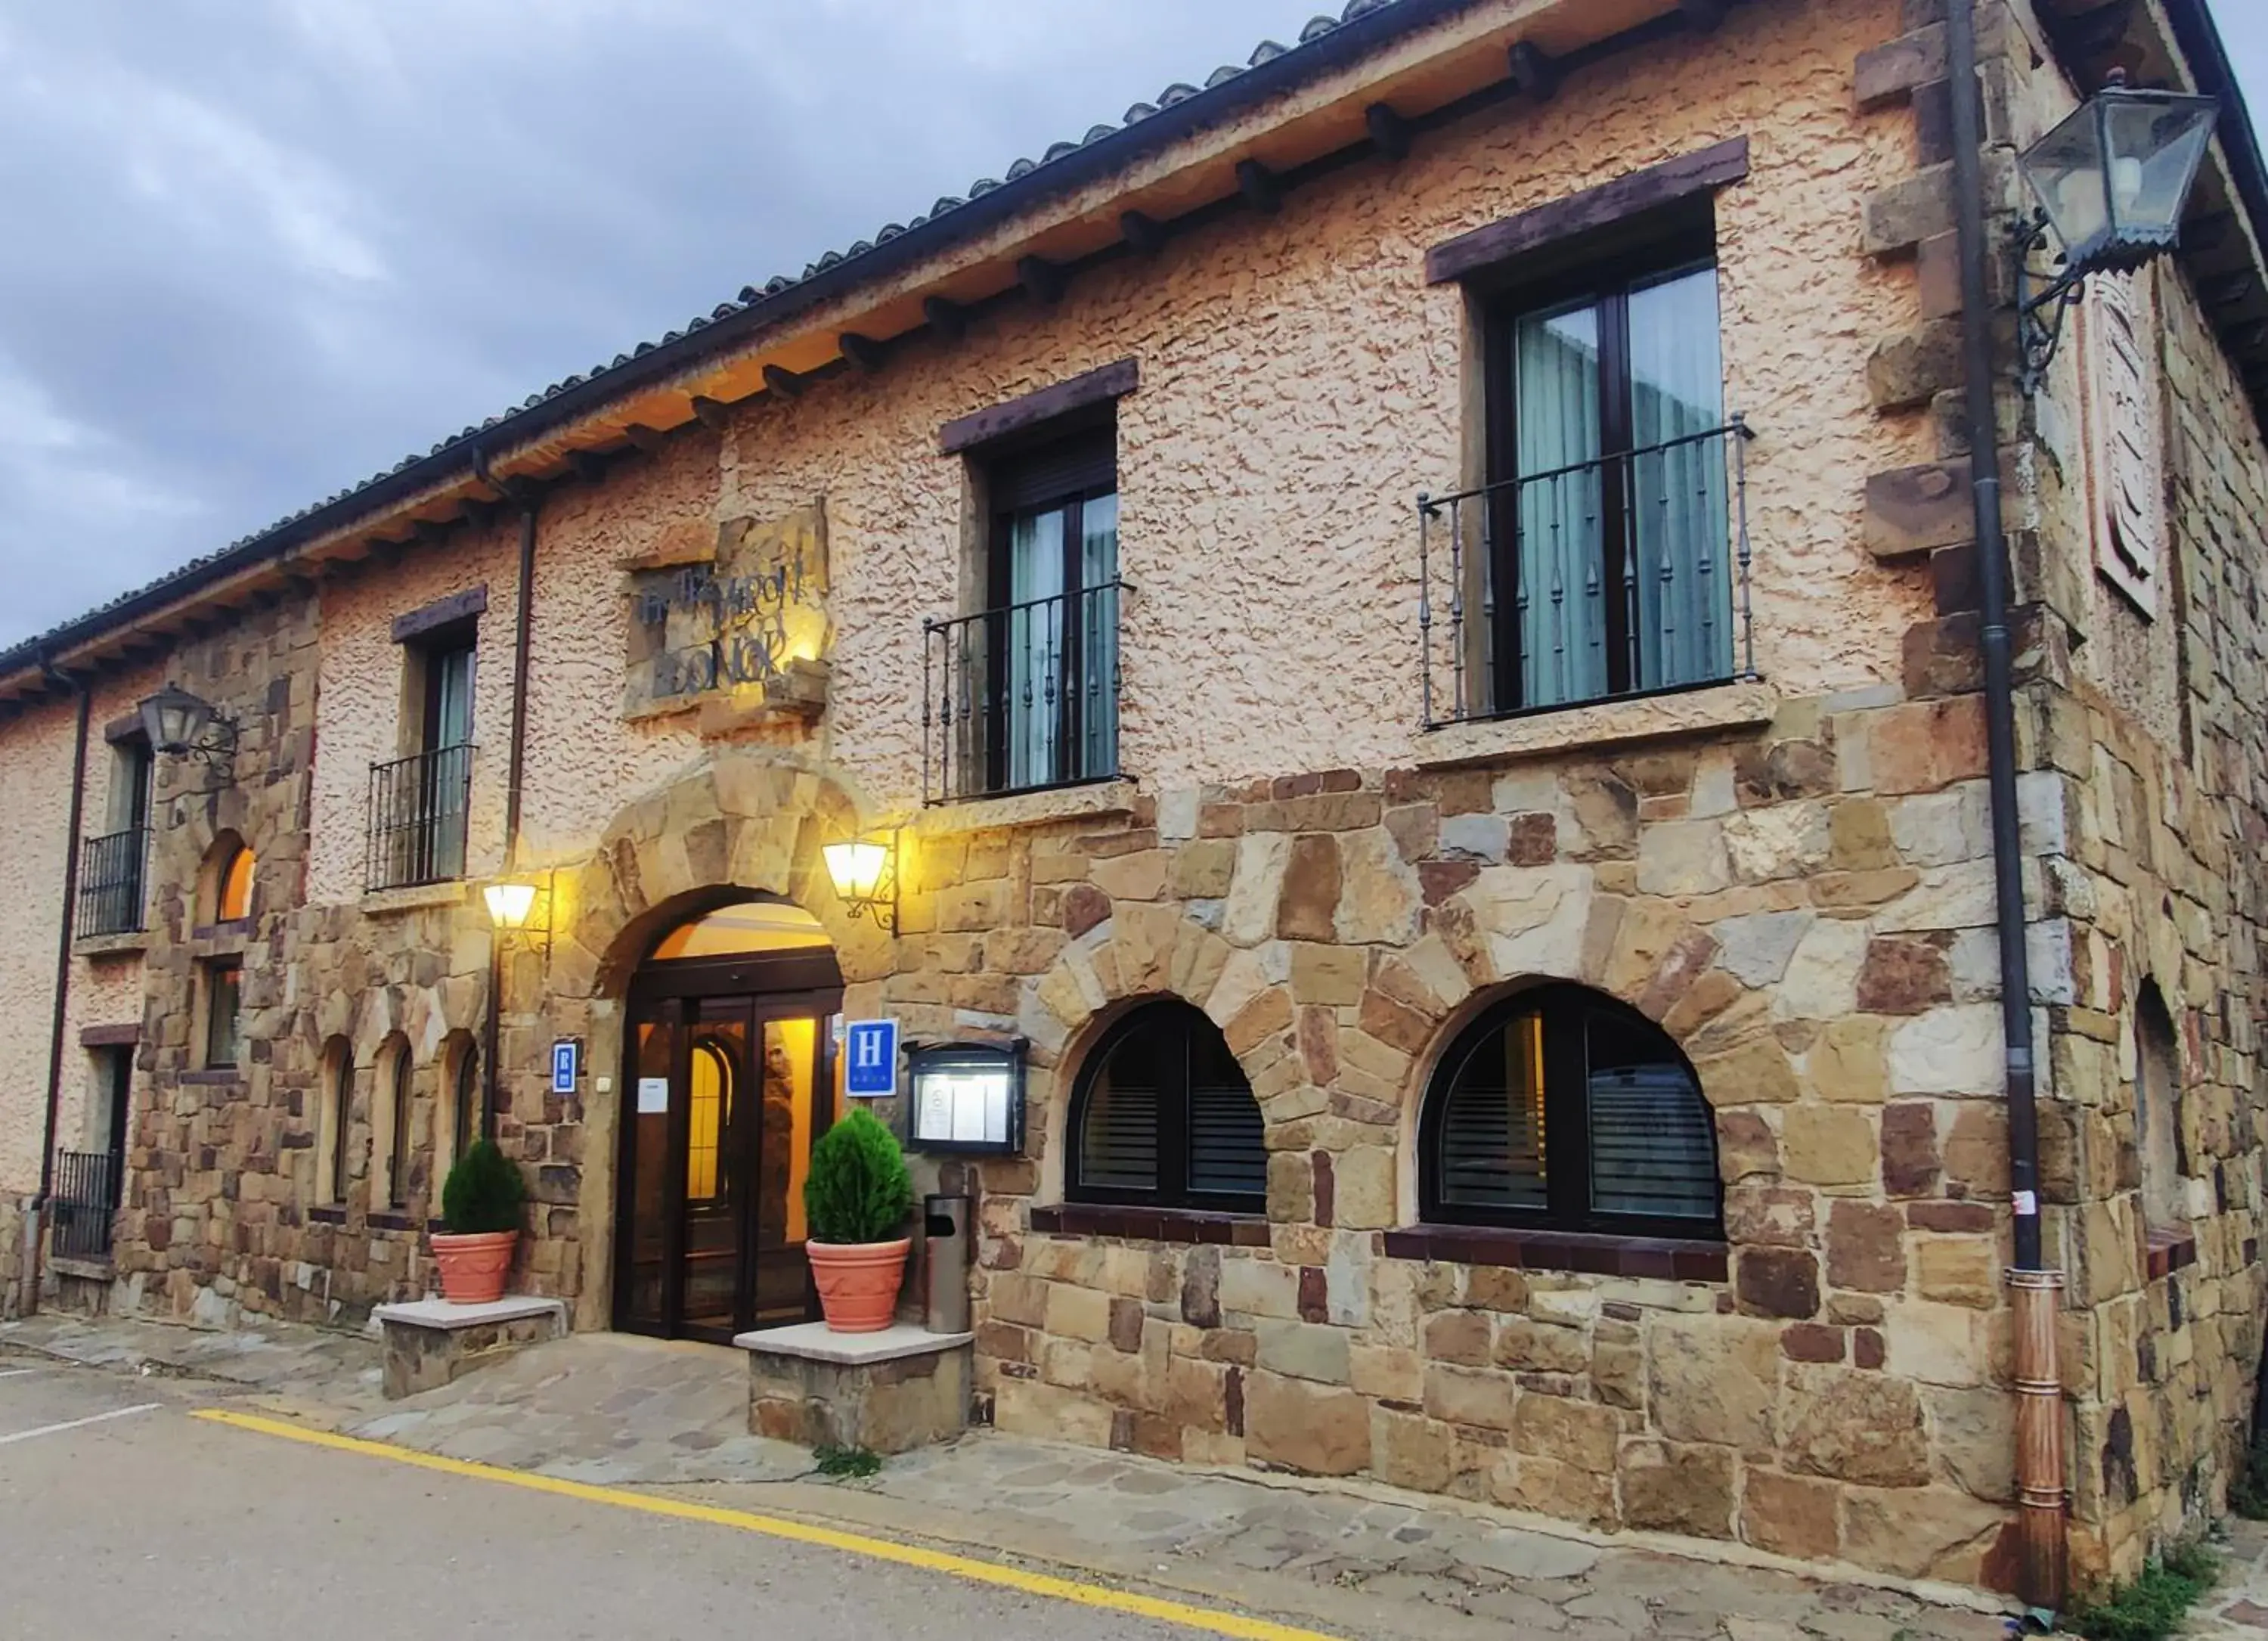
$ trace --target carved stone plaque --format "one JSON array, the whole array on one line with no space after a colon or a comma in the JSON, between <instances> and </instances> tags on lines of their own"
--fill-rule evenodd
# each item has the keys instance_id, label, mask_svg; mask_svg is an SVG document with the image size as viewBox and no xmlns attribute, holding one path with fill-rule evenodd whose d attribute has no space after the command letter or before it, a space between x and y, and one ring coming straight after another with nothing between
<instances>
[{"instance_id":1,"label":"carved stone plaque","mask_svg":"<svg viewBox=\"0 0 2268 1641\"><path fill-rule=\"evenodd\" d=\"M832 639L824 503L821 499L772 522L741 517L718 523L711 543L681 526L648 553L623 563L630 610L623 712L633 719L700 709L704 728L777 715L812 717L824 706L827 662Z\"/></svg>"}]
</instances>

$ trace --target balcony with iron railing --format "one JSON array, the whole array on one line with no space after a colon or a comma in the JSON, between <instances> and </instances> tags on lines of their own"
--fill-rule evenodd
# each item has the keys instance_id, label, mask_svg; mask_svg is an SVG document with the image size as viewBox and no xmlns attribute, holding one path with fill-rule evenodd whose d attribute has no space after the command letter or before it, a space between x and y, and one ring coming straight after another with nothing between
<instances>
[{"instance_id":1,"label":"balcony with iron railing","mask_svg":"<svg viewBox=\"0 0 2268 1641\"><path fill-rule=\"evenodd\" d=\"M365 887L373 891L438 883L461 878L466 871L468 828L474 746L464 743L371 766L368 804Z\"/></svg>"},{"instance_id":2,"label":"balcony with iron railing","mask_svg":"<svg viewBox=\"0 0 2268 1641\"><path fill-rule=\"evenodd\" d=\"M151 832L146 827L135 827L106 835L88 838L83 841L77 889L77 935L83 939L138 933L145 925L147 868Z\"/></svg>"},{"instance_id":3,"label":"balcony with iron railing","mask_svg":"<svg viewBox=\"0 0 2268 1641\"><path fill-rule=\"evenodd\" d=\"M1125 583L1113 580L1064 594L1029 600L974 615L924 623L924 795L932 804L1108 780L1118 776L1118 707L1121 688L1118 615Z\"/></svg>"},{"instance_id":4,"label":"balcony with iron railing","mask_svg":"<svg viewBox=\"0 0 2268 1641\"><path fill-rule=\"evenodd\" d=\"M121 1202L122 1160L115 1153L63 1150L57 1152L55 1183L50 1200L51 1253L55 1258L100 1260L111 1257L114 1219Z\"/></svg>"},{"instance_id":5,"label":"balcony with iron railing","mask_svg":"<svg viewBox=\"0 0 2268 1641\"><path fill-rule=\"evenodd\" d=\"M1754 432L1738 416L1722 426L1443 496L1421 495L1418 501L1422 706L1425 728L1688 690L1756 677L1745 455Z\"/></svg>"}]
</instances>

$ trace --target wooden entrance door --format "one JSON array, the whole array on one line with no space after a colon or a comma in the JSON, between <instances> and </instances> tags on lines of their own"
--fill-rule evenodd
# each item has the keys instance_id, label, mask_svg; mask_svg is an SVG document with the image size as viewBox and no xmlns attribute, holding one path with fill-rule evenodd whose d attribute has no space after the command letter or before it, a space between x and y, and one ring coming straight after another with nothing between
<instances>
[{"instance_id":1,"label":"wooden entrance door","mask_svg":"<svg viewBox=\"0 0 2268 1641\"><path fill-rule=\"evenodd\" d=\"M821 974L813 958L652 965L634 987L626 1042L617 1246L615 1325L625 1331L728 1342L739 1332L816 1319L807 1268L802 1192L814 1141L835 1119L840 1105L835 1035L841 1003L840 986L807 983L834 975L831 952ZM752 979L803 984L751 990Z\"/></svg>"}]
</instances>

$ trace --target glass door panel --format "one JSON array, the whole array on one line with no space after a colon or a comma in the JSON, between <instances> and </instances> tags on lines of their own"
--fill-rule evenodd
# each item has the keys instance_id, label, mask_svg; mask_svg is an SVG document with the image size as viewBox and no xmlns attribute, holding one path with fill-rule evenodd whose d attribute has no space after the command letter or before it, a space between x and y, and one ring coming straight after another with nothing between
<instances>
[{"instance_id":1,"label":"glass door panel","mask_svg":"<svg viewBox=\"0 0 2268 1641\"><path fill-rule=\"evenodd\" d=\"M772 1014L761 1021L763 1075L755 1231L757 1279L753 1305L755 1324L762 1326L801 1320L807 1312L808 1276L803 1246L807 1237L803 1195L819 1109L818 1090L833 1086L832 1067L822 1064L826 1034L817 1011Z\"/></svg>"},{"instance_id":2,"label":"glass door panel","mask_svg":"<svg viewBox=\"0 0 2268 1641\"><path fill-rule=\"evenodd\" d=\"M750 1187L746 1162L747 1120L743 1098L749 1040L746 1003L740 1000L706 1000L700 1006L701 1019L688 1028L688 1051L684 1076L685 1138L679 1173L683 1202L681 1327L689 1333L729 1337L739 1323L741 1264L740 1213Z\"/></svg>"},{"instance_id":3,"label":"glass door panel","mask_svg":"<svg viewBox=\"0 0 2268 1641\"><path fill-rule=\"evenodd\" d=\"M626 1110L625 1179L622 1198L623 1234L618 1238L622 1259L618 1326L635 1331L666 1332L669 1319L666 1279L672 1196L670 1173L672 1094L678 1029L667 1021L647 1020L634 1024L631 1087Z\"/></svg>"}]
</instances>

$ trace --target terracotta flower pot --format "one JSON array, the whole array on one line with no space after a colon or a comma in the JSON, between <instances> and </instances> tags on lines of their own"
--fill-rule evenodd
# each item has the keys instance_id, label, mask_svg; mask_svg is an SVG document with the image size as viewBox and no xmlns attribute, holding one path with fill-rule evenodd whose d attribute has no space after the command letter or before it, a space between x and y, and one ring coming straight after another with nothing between
<instances>
[{"instance_id":1,"label":"terracotta flower pot","mask_svg":"<svg viewBox=\"0 0 2268 1641\"><path fill-rule=\"evenodd\" d=\"M448 1303L464 1305L491 1303L502 1297L519 1231L457 1235L434 1233L430 1241L438 1268L443 1297Z\"/></svg>"},{"instance_id":2,"label":"terracotta flower pot","mask_svg":"<svg viewBox=\"0 0 2268 1641\"><path fill-rule=\"evenodd\" d=\"M831 1331L850 1334L881 1332L891 1325L911 1239L903 1238L885 1244L832 1245L811 1240L805 1247L827 1325Z\"/></svg>"}]
</instances>

